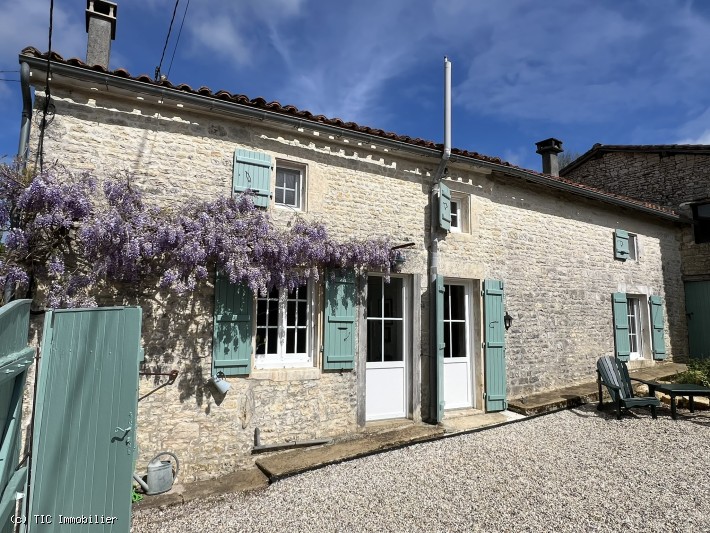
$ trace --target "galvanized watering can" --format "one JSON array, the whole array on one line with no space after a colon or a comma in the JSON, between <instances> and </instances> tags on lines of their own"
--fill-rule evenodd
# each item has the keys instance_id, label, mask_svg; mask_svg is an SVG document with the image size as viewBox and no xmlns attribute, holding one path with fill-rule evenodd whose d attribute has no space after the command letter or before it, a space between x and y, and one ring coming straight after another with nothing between
<instances>
[{"instance_id":1,"label":"galvanized watering can","mask_svg":"<svg viewBox=\"0 0 710 533\"><path fill-rule=\"evenodd\" d=\"M145 481L135 473L133 475L134 480L142 487L146 494L151 495L159 494L167 491L171 489L174 480L177 476L179 471L179 461L176 455L171 452L164 451L155 456L149 463L147 467L147 475ZM173 473L173 463L169 460L161 460L160 458L166 455L170 456L175 459L175 470Z\"/></svg>"}]
</instances>

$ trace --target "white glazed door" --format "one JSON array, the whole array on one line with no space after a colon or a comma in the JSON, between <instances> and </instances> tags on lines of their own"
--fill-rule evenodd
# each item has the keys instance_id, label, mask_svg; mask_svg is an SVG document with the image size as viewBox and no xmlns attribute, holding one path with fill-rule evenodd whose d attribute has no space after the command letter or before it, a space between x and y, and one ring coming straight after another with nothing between
<instances>
[{"instance_id":1,"label":"white glazed door","mask_svg":"<svg viewBox=\"0 0 710 533\"><path fill-rule=\"evenodd\" d=\"M405 288L403 279L393 276L387 284L383 277L370 275L368 279L367 302L367 352L366 375L366 420L375 420L398 418L407 417L407 348L406 335L407 325Z\"/></svg>"},{"instance_id":2,"label":"white glazed door","mask_svg":"<svg viewBox=\"0 0 710 533\"><path fill-rule=\"evenodd\" d=\"M468 284L452 282L445 285L444 300L444 339L445 343L444 362L444 395L445 409L465 408L472 406L472 370L470 332L471 319L470 314L471 289Z\"/></svg>"}]
</instances>

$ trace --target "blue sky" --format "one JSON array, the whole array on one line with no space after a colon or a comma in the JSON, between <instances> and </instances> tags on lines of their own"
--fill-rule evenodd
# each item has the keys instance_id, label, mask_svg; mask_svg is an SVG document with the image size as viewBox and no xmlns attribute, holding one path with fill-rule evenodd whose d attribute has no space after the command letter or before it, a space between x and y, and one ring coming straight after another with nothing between
<instances>
[{"instance_id":1,"label":"blue sky","mask_svg":"<svg viewBox=\"0 0 710 533\"><path fill-rule=\"evenodd\" d=\"M710 143L710 2L681 0L547 0L484 0L191 0L169 77L172 82L208 87L291 104L314 113L439 142L443 139L443 55L453 61L453 146L501 158L527 168L541 168L534 142L553 136L562 140L568 152L584 153L596 142L607 144L637 144ZM174 0L118 0L117 36L112 46L110 69L124 67L133 75L152 74L158 65L175 4ZM0 0L0 71L17 71L19 51L28 44L46 52L50 0ZM65 57L85 58L85 0L55 0L53 49ZM14 156L17 149L21 112L20 83L0 80L0 155ZM167 73L187 0L180 1L162 72ZM0 72L0 78L20 79L18 72Z\"/></svg>"}]
</instances>

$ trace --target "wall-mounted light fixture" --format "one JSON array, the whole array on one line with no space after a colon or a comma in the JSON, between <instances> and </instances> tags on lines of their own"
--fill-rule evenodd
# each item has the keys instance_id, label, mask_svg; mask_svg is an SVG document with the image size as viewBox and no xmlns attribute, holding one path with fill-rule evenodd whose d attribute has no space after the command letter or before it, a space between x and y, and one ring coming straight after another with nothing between
<instances>
[{"instance_id":1,"label":"wall-mounted light fixture","mask_svg":"<svg viewBox=\"0 0 710 533\"><path fill-rule=\"evenodd\" d=\"M506 330L508 330L511 326L513 321L513 317L508 314L507 310L504 316L504 325Z\"/></svg>"}]
</instances>

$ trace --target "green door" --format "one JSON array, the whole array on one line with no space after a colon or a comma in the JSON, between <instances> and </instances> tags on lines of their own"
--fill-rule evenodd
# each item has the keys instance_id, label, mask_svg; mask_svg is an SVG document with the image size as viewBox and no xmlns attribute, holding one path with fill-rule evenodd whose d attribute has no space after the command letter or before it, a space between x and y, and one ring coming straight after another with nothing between
<instances>
[{"instance_id":1,"label":"green door","mask_svg":"<svg viewBox=\"0 0 710 533\"><path fill-rule=\"evenodd\" d=\"M687 321L690 357L696 359L710 358L710 281L701 281L699 282L685 282L686 313Z\"/></svg>"},{"instance_id":2,"label":"green door","mask_svg":"<svg viewBox=\"0 0 710 533\"><path fill-rule=\"evenodd\" d=\"M132 473L134 466L138 371L140 352L141 308L96 308L47 311L43 336L33 439L33 455L31 469L29 531L55 532L128 532L130 527ZM78 518L82 523L63 522L61 517ZM51 524L46 520L35 520L36 515L49 517ZM110 525L102 517L110 518Z\"/></svg>"}]
</instances>

